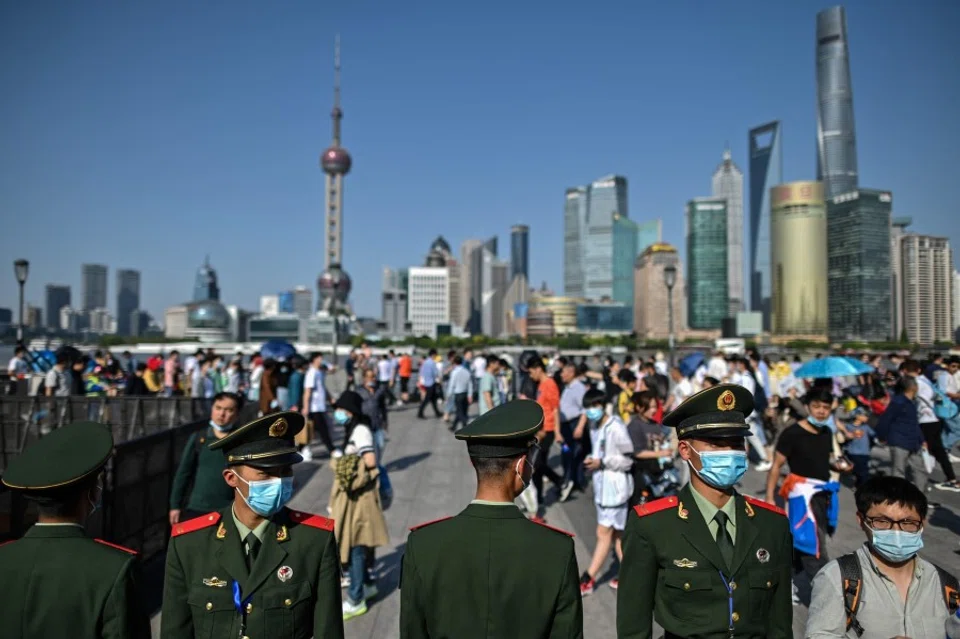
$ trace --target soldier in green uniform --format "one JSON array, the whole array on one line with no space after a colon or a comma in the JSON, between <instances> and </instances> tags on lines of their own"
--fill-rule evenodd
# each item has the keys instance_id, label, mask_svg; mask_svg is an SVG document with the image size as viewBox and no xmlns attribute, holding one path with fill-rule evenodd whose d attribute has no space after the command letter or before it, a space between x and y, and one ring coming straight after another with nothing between
<instances>
[{"instance_id":1,"label":"soldier in green uniform","mask_svg":"<svg viewBox=\"0 0 960 639\"><path fill-rule=\"evenodd\" d=\"M722 638L785 639L793 637L791 588L792 540L785 512L763 501L741 495L734 488L747 469L745 438L750 432L745 419L754 409L751 393L739 385L719 385L692 395L665 418L663 424L677 428L680 457L691 467L691 482L676 495L636 506L629 515L623 542L623 560L619 575L617 626L620 639L651 638L654 618L666 630L665 638Z\"/></svg>"},{"instance_id":2,"label":"soldier in green uniform","mask_svg":"<svg viewBox=\"0 0 960 639\"><path fill-rule=\"evenodd\" d=\"M222 472L225 467L225 461L221 452L209 449L209 444L228 435L233 426L239 410L240 399L235 393L221 392L213 397L208 427L192 434L186 442L171 488L169 519L171 525L197 517L212 510L218 510L232 503L234 491L223 481Z\"/></svg>"},{"instance_id":3,"label":"soldier in green uniform","mask_svg":"<svg viewBox=\"0 0 960 639\"><path fill-rule=\"evenodd\" d=\"M2 479L4 486L20 492L38 506L38 522L27 531L23 538L0 545L0 636L11 639L48 639L54 637L69 637L73 639L148 639L150 635L149 619L142 606L137 584L136 552L86 535L82 524L99 505L102 491L102 470L112 454L113 439L108 427L92 422L77 422L57 429L30 446L10 464Z\"/></svg>"},{"instance_id":4,"label":"soldier in green uniform","mask_svg":"<svg viewBox=\"0 0 960 639\"><path fill-rule=\"evenodd\" d=\"M543 411L534 400L518 400L496 407L456 433L456 438L467 441L467 450L477 475L477 497L458 515L412 528L402 563L400 629L401 639L456 637L460 639L502 637L567 639L583 637L582 607L572 535L526 519L513 502L529 482L538 452L535 437L543 422Z\"/></svg>"},{"instance_id":5,"label":"soldier in green uniform","mask_svg":"<svg viewBox=\"0 0 960 639\"><path fill-rule=\"evenodd\" d=\"M295 639L343 639L339 560L333 520L285 508L293 492L292 464L302 461L293 439L304 426L304 417L294 412L269 414L232 431L229 435L212 443L209 448L222 451L227 464L221 475L236 494L232 505L174 526L168 549L161 621L162 639L208 638Z\"/></svg>"}]
</instances>

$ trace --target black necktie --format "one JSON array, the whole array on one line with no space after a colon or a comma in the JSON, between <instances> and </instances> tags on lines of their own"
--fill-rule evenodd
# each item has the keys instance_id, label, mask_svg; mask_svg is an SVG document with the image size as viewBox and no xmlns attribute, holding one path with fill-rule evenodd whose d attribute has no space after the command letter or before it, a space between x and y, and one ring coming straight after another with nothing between
<instances>
[{"instance_id":1,"label":"black necktie","mask_svg":"<svg viewBox=\"0 0 960 639\"><path fill-rule=\"evenodd\" d=\"M716 541L722 556L728 568L732 565L734 546L733 541L727 529L727 523L729 519L726 513L722 511L718 511L714 517L718 525L716 536Z\"/></svg>"},{"instance_id":2,"label":"black necktie","mask_svg":"<svg viewBox=\"0 0 960 639\"><path fill-rule=\"evenodd\" d=\"M251 570L254 564L261 546L261 542L252 531L246 536L245 541L248 550L247 555L247 564L248 570Z\"/></svg>"}]
</instances>

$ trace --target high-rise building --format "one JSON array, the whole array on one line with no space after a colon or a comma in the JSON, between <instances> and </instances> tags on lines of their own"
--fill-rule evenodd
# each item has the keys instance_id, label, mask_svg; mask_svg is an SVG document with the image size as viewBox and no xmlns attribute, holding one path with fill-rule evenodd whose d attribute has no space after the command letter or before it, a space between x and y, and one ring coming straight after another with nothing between
<instances>
[{"instance_id":1,"label":"high-rise building","mask_svg":"<svg viewBox=\"0 0 960 639\"><path fill-rule=\"evenodd\" d=\"M460 283L459 314L451 317L452 321L468 332L474 333L474 328L478 334L481 322L480 311L482 301L479 296L482 290L482 274L479 270L482 263L482 257L474 254L483 248L483 241L475 239L467 239L461 245L461 256L459 273Z\"/></svg>"},{"instance_id":2,"label":"high-rise building","mask_svg":"<svg viewBox=\"0 0 960 639\"><path fill-rule=\"evenodd\" d=\"M749 231L750 255L749 280L750 294L750 310L761 313L763 329L770 330L771 287L770 206L769 196L770 188L782 182L781 126L779 121L773 121L752 129L748 132L749 166L749 204L750 208Z\"/></svg>"},{"instance_id":3,"label":"high-rise building","mask_svg":"<svg viewBox=\"0 0 960 639\"><path fill-rule=\"evenodd\" d=\"M107 278L108 266L99 264L82 264L82 292L81 296L83 305L82 310L89 311L95 309L106 307L107 303Z\"/></svg>"},{"instance_id":4,"label":"high-rise building","mask_svg":"<svg viewBox=\"0 0 960 639\"><path fill-rule=\"evenodd\" d=\"M849 53L845 12L843 6L836 6L817 13L816 44L817 122L817 179L824 183L826 199L855 191L858 186L858 174Z\"/></svg>"},{"instance_id":5,"label":"high-rise building","mask_svg":"<svg viewBox=\"0 0 960 639\"><path fill-rule=\"evenodd\" d=\"M954 331L954 339L955 343L960 343L960 271L954 271L953 276L953 317L952 324Z\"/></svg>"},{"instance_id":6,"label":"high-rise building","mask_svg":"<svg viewBox=\"0 0 960 639\"><path fill-rule=\"evenodd\" d=\"M901 254L902 292L905 328L909 342L924 345L931 345L937 342L952 342L954 329L952 324L953 268L953 257L948 238L913 234L906 234L901 237Z\"/></svg>"},{"instance_id":7,"label":"high-rise building","mask_svg":"<svg viewBox=\"0 0 960 639\"><path fill-rule=\"evenodd\" d=\"M772 307L772 332L778 335L791 335L815 337L826 336L828 304L827 285L827 222L823 186L820 182L803 181L774 186L771 191Z\"/></svg>"},{"instance_id":8,"label":"high-rise building","mask_svg":"<svg viewBox=\"0 0 960 639\"><path fill-rule=\"evenodd\" d=\"M293 312L299 317L303 319L309 318L313 314L312 293L310 288L301 285L294 288L292 292L293 298Z\"/></svg>"},{"instance_id":9,"label":"high-rise building","mask_svg":"<svg viewBox=\"0 0 960 639\"><path fill-rule=\"evenodd\" d=\"M891 219L891 251L890 255L891 269L891 309L893 326L892 337L898 340L904 335L904 310L903 306L901 240L907 229L912 223L912 217L898 217Z\"/></svg>"},{"instance_id":10,"label":"high-rise building","mask_svg":"<svg viewBox=\"0 0 960 639\"><path fill-rule=\"evenodd\" d=\"M60 330L60 310L65 307L70 307L71 301L71 290L69 286L51 284L47 284L45 291L45 306L46 322L47 328L54 330Z\"/></svg>"},{"instance_id":11,"label":"high-rise building","mask_svg":"<svg viewBox=\"0 0 960 639\"><path fill-rule=\"evenodd\" d=\"M407 334L407 315L408 305L407 290L400 288L400 277L397 271L388 267L384 267L383 271L381 299L383 330L387 337L399 337Z\"/></svg>"},{"instance_id":12,"label":"high-rise building","mask_svg":"<svg viewBox=\"0 0 960 639\"><path fill-rule=\"evenodd\" d=\"M726 198L696 198L688 202L686 212L686 245L687 267L686 281L688 310L687 319L690 329L718 330L729 313L727 250L728 244Z\"/></svg>"},{"instance_id":13,"label":"high-rise building","mask_svg":"<svg viewBox=\"0 0 960 639\"><path fill-rule=\"evenodd\" d=\"M592 299L596 301L612 300L631 308L634 301L634 265L638 250L638 244L639 232L637 224L625 216L615 214L613 218L611 238L612 236L611 267L612 281L609 294Z\"/></svg>"},{"instance_id":14,"label":"high-rise building","mask_svg":"<svg viewBox=\"0 0 960 639\"><path fill-rule=\"evenodd\" d=\"M511 229L511 249L510 278L511 282L518 275L522 275L526 278L529 278L529 226L521 224L516 224Z\"/></svg>"},{"instance_id":15,"label":"high-rise building","mask_svg":"<svg viewBox=\"0 0 960 639\"><path fill-rule=\"evenodd\" d=\"M459 327L463 326L462 316L464 312L463 310L462 269L460 263L454 258L451 247L442 235L436 238L429 249L425 263L426 266L443 266L448 269L450 290L450 311L451 323Z\"/></svg>"},{"instance_id":16,"label":"high-rise building","mask_svg":"<svg viewBox=\"0 0 960 639\"><path fill-rule=\"evenodd\" d=\"M481 315L482 319L481 333L488 336L497 337L503 333L505 312L503 300L509 286L509 280L508 276L510 267L509 263L498 260L490 251L483 251L483 258L484 288L482 296L482 304Z\"/></svg>"},{"instance_id":17,"label":"high-rise building","mask_svg":"<svg viewBox=\"0 0 960 639\"><path fill-rule=\"evenodd\" d=\"M209 256L206 256L203 264L197 271L195 278L193 301L219 301L220 297L220 290L218 286L217 274L209 262Z\"/></svg>"},{"instance_id":18,"label":"high-rise building","mask_svg":"<svg viewBox=\"0 0 960 639\"><path fill-rule=\"evenodd\" d=\"M662 241L662 220L658 218L644 222L637 222L637 250L638 254L642 253L646 248Z\"/></svg>"},{"instance_id":19,"label":"high-rise building","mask_svg":"<svg viewBox=\"0 0 960 639\"><path fill-rule=\"evenodd\" d=\"M665 283L664 269L668 266L673 266L676 270L676 281L672 292L673 319L675 335L686 328L686 297L682 265L676 248L666 243L656 243L649 246L635 259L635 275L634 330L640 339L667 339L670 333L669 318L669 292Z\"/></svg>"},{"instance_id":20,"label":"high-rise building","mask_svg":"<svg viewBox=\"0 0 960 639\"><path fill-rule=\"evenodd\" d=\"M743 173L732 160L731 152L728 146L723 153L721 162L716 169L712 178L712 196L727 199L728 255L728 281L730 300L730 317L743 310L744 295L743 276Z\"/></svg>"},{"instance_id":21,"label":"high-rise building","mask_svg":"<svg viewBox=\"0 0 960 639\"><path fill-rule=\"evenodd\" d=\"M565 194L564 217L564 248L563 261L564 291L566 295L579 298L583 297L585 290L584 251L587 229L590 194L589 187L568 188Z\"/></svg>"},{"instance_id":22,"label":"high-rise building","mask_svg":"<svg viewBox=\"0 0 960 639\"><path fill-rule=\"evenodd\" d=\"M829 338L834 341L886 341L892 338L890 239L892 192L867 189L859 190L837 196L827 201L828 245L828 298Z\"/></svg>"},{"instance_id":23,"label":"high-rise building","mask_svg":"<svg viewBox=\"0 0 960 639\"><path fill-rule=\"evenodd\" d=\"M445 267L410 267L409 272L408 317L414 335L436 338L438 333L438 325L450 324L449 307L449 283L448 272Z\"/></svg>"},{"instance_id":24,"label":"high-rise building","mask_svg":"<svg viewBox=\"0 0 960 639\"><path fill-rule=\"evenodd\" d=\"M43 326L43 313L42 308L28 304L26 306L24 324L25 328L35 332Z\"/></svg>"},{"instance_id":25,"label":"high-rise building","mask_svg":"<svg viewBox=\"0 0 960 639\"><path fill-rule=\"evenodd\" d=\"M116 312L117 334L121 336L129 336L133 335L131 323L134 311L140 308L140 271L128 269L117 269L117 303Z\"/></svg>"}]
</instances>

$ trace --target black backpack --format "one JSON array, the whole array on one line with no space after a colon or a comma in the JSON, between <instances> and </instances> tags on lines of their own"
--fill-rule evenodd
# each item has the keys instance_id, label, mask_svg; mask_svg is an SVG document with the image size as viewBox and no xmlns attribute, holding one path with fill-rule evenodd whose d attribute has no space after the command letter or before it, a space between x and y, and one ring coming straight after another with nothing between
<instances>
[{"instance_id":1,"label":"black backpack","mask_svg":"<svg viewBox=\"0 0 960 639\"><path fill-rule=\"evenodd\" d=\"M857 613L860 603L862 580L861 566L856 552L839 557L838 561L841 577L842 590L844 599L844 607L846 614L846 631L853 629L858 638L863 635L864 630L857 619ZM949 615L954 615L960 607L960 584L954 576L938 566L933 565L939 576L944 599Z\"/></svg>"}]
</instances>

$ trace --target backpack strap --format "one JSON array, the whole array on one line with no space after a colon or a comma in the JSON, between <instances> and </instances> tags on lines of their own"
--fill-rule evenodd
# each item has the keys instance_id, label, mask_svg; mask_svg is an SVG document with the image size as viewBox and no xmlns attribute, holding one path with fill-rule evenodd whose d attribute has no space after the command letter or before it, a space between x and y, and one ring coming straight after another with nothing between
<instances>
[{"instance_id":1,"label":"backpack strap","mask_svg":"<svg viewBox=\"0 0 960 639\"><path fill-rule=\"evenodd\" d=\"M934 564L939 576L945 602L949 615L954 616L960 608L960 583L956 577L942 568Z\"/></svg>"},{"instance_id":2,"label":"backpack strap","mask_svg":"<svg viewBox=\"0 0 960 639\"><path fill-rule=\"evenodd\" d=\"M862 582L862 575L858 557L855 552L838 558L846 619L846 631L853 630L858 637L862 637L864 630L856 616L860 601Z\"/></svg>"}]
</instances>

